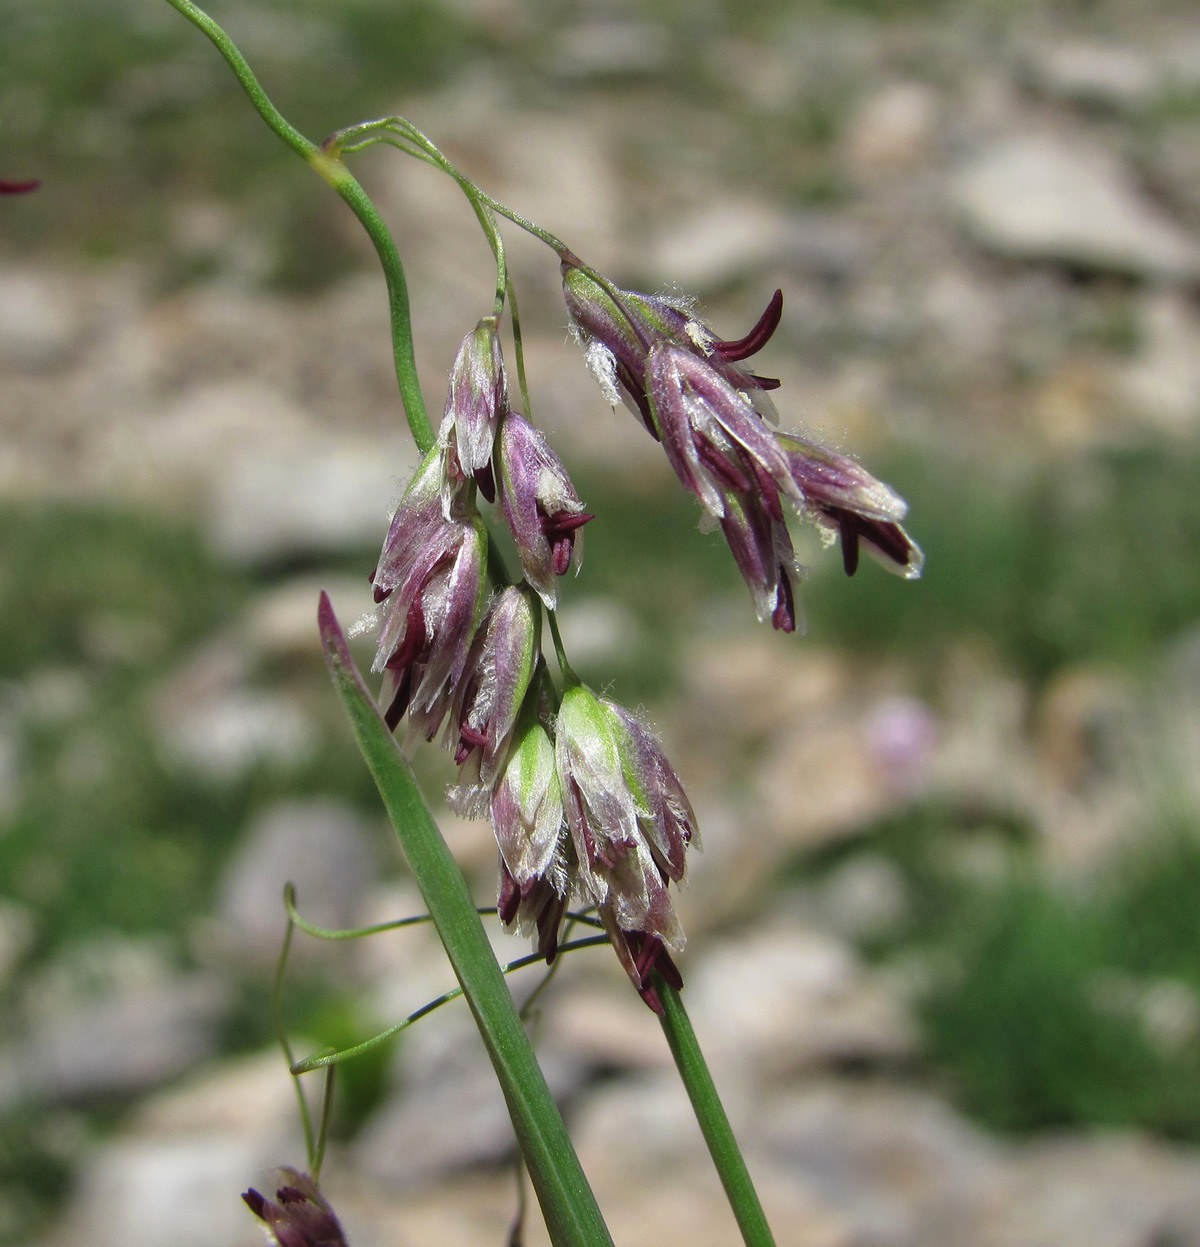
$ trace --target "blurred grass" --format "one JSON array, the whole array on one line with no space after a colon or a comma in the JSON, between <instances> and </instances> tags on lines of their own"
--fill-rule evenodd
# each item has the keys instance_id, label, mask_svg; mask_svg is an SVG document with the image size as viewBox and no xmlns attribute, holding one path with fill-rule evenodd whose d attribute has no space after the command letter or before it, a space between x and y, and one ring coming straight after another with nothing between
<instances>
[{"instance_id":1,"label":"blurred grass","mask_svg":"<svg viewBox=\"0 0 1200 1247\"><path fill-rule=\"evenodd\" d=\"M35 244L101 256L160 250L172 226L172 209L191 198L231 203L280 250L274 274L298 284L330 277L347 258L336 250L337 231L322 231L334 250L311 248L312 231L292 229L326 194L309 170L269 134L210 43L162 0L116 0L102 5L76 0L47 5L37 0L9 0L0 47L0 98L5 176L43 178L35 210L7 214L3 246L17 251ZM384 4L371 0L262 0L254 4L213 4L213 15L230 26L271 96L297 126L317 142L337 127L398 108L408 94L438 85L485 46L483 36L448 7L426 0Z\"/></svg>"},{"instance_id":2,"label":"blurred grass","mask_svg":"<svg viewBox=\"0 0 1200 1247\"><path fill-rule=\"evenodd\" d=\"M977 464L956 465L927 456L881 466L881 471L911 503L909 530L926 551L927 563L919 588L888 578L867 591L822 567L808 594L812 638L877 651L906 652L919 659L957 636L979 636L1018 672L1038 682L1065 663L1105 661L1138 666L1153 660L1159 647L1200 621L1200 509L1195 504L1195 482L1200 479L1200 452L1188 444L1149 443L1142 446L1093 450L1068 459L1029 464L1021 477L1006 480Z\"/></svg>"},{"instance_id":3,"label":"blurred grass","mask_svg":"<svg viewBox=\"0 0 1200 1247\"><path fill-rule=\"evenodd\" d=\"M1200 451L1185 444L1151 443L1119 449L1099 449L1001 474L928 452L867 465L903 493L910 505L909 531L926 552L926 569L916 585L888 575L866 558L855 578L844 577L836 550L805 555L812 572L801 593L812 642L872 655L905 654L922 666L936 663L955 641L974 636L1020 675L1039 683L1065 665L1097 661L1144 668L1170 642L1200 621L1200 508L1195 505L1195 482L1200 479ZM647 636L657 638L736 593L750 610L746 592L720 535L697 533L698 508L678 487L629 489L610 478L580 479L581 495L600 517L589 529L585 577L589 588L639 605ZM673 681L670 654L656 644L630 657L630 666L647 687Z\"/></svg>"},{"instance_id":4,"label":"blurred grass","mask_svg":"<svg viewBox=\"0 0 1200 1247\"><path fill-rule=\"evenodd\" d=\"M1091 887L1056 884L1037 860L1031 829L1001 810L965 809L935 800L891 814L853 839L798 861L792 878L817 880L864 848L895 863L905 879L909 901L904 919L863 942L863 953L882 963L918 961L923 966L919 1008L925 1039L922 1061L965 1110L993 1129L1014 1133L1092 1125L1141 1129L1200 1143L1200 919L1195 899L1200 878L1200 814L1165 816L1150 809Z\"/></svg>"},{"instance_id":5,"label":"blurred grass","mask_svg":"<svg viewBox=\"0 0 1200 1247\"><path fill-rule=\"evenodd\" d=\"M1138 919L1145 916L1134 896L1118 888L1109 907L1088 898L1063 894L1048 883L1031 877L1012 881L990 893L974 898L968 921L965 912L947 934L944 949L956 960L955 968L927 995L923 1012L930 1060L947 1075L963 1106L991 1127L1017 1131L1086 1124L1135 1127L1200 1141L1200 1042L1194 1033L1178 1047L1159 1042L1135 1008L1107 990L1114 970L1124 969L1121 943L1127 930L1118 919L1132 905ZM1183 944L1169 939L1154 946L1153 961L1200 954L1194 939Z\"/></svg>"},{"instance_id":6,"label":"blurred grass","mask_svg":"<svg viewBox=\"0 0 1200 1247\"><path fill-rule=\"evenodd\" d=\"M255 765L228 783L191 774L167 760L157 739L152 703L162 681L196 646L230 624L253 591L246 573L218 563L194 532L153 519L98 507L45 505L0 514L0 609L7 623L0 644L0 680L7 680L20 775L12 807L0 820L0 892L30 909L36 924L28 956L37 961L97 929L180 934L189 917L207 910L212 885L251 811L285 793L332 791L366 802L373 791L351 743L334 734L312 758L294 766Z\"/></svg>"}]
</instances>

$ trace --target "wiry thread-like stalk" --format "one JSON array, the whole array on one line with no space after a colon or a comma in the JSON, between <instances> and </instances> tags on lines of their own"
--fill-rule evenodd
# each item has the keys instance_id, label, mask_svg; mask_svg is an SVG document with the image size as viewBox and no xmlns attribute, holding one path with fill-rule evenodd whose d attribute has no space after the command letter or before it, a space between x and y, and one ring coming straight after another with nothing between
<instances>
[{"instance_id":1,"label":"wiry thread-like stalk","mask_svg":"<svg viewBox=\"0 0 1200 1247\"><path fill-rule=\"evenodd\" d=\"M189 0L166 0L211 40L231 69L264 122L292 150L314 168L351 208L371 239L384 272L387 287L396 376L409 428L422 454L432 446L435 435L427 413L416 367L406 277L395 243L370 198L340 159L324 151L294 128L274 106L235 43L213 18Z\"/></svg>"}]
</instances>

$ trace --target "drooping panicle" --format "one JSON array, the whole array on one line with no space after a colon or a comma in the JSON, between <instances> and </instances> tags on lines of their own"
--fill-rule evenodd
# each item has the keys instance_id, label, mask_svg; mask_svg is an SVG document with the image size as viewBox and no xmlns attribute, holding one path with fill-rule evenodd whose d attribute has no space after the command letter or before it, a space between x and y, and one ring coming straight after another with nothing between
<instances>
[{"instance_id":1,"label":"drooping panicle","mask_svg":"<svg viewBox=\"0 0 1200 1247\"><path fill-rule=\"evenodd\" d=\"M275 1188L273 1197L265 1196L252 1187L241 1196L248 1208L265 1226L277 1247L347 1247L347 1239L335 1213L310 1176L294 1169L285 1167L274 1171L270 1185Z\"/></svg>"},{"instance_id":2,"label":"drooping panicle","mask_svg":"<svg viewBox=\"0 0 1200 1247\"><path fill-rule=\"evenodd\" d=\"M682 879L685 870L684 851L695 839L695 818L677 777L648 729L637 717L579 684L565 690L556 725L556 762L572 847L578 861L574 891L585 904L594 904L632 981L652 1009L662 1008L652 982L655 970L676 986L681 981L670 955L681 951L686 941L668 892L668 883Z\"/></svg>"},{"instance_id":3,"label":"drooping panicle","mask_svg":"<svg viewBox=\"0 0 1200 1247\"><path fill-rule=\"evenodd\" d=\"M499 500L526 578L550 610L555 608L557 591L556 578L566 573L573 560L578 568L580 528L594 517L584 509L562 462L541 433L522 416L510 410L502 419L498 438Z\"/></svg>"},{"instance_id":4,"label":"drooping panicle","mask_svg":"<svg viewBox=\"0 0 1200 1247\"><path fill-rule=\"evenodd\" d=\"M752 595L758 617L782 631L795 631L801 622L796 599L800 575L785 514L786 505L842 544L845 571L854 574L861 546L894 571L913 579L921 573L922 553L899 524L906 510L902 499L849 458L798 435L778 433L763 417L775 417L765 393L779 382L750 373L740 363L766 345L781 321L783 298L778 289L755 326L740 340L720 340L682 301L617 289L568 256L562 264L564 295L579 340L609 402L623 396L662 445L678 478L703 506L709 524L719 524Z\"/></svg>"},{"instance_id":5,"label":"drooping panicle","mask_svg":"<svg viewBox=\"0 0 1200 1247\"><path fill-rule=\"evenodd\" d=\"M452 485L462 480L473 479L488 502L495 499L495 485L491 462L498 421L508 406L508 388L499 339L497 319L493 316L482 319L461 344L450 373L450 382L440 438L447 448L447 475Z\"/></svg>"}]
</instances>

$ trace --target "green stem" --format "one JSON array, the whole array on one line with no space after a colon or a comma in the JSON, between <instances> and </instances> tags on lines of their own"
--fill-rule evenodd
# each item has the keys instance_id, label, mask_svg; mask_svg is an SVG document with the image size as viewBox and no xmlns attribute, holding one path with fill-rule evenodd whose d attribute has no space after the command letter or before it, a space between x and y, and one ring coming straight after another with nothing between
<instances>
[{"instance_id":1,"label":"green stem","mask_svg":"<svg viewBox=\"0 0 1200 1247\"><path fill-rule=\"evenodd\" d=\"M475 1020L504 1095L522 1153L554 1247L612 1247L610 1237L494 955L464 877L424 803L409 765L380 715L354 663L328 597L322 594L318 618L328 666L417 884Z\"/></svg>"},{"instance_id":2,"label":"green stem","mask_svg":"<svg viewBox=\"0 0 1200 1247\"><path fill-rule=\"evenodd\" d=\"M447 991L408 1014L399 1022L350 1047L338 1050L320 1052L300 1060L293 1059L288 1063L292 1075L301 1075L322 1068L332 1067L361 1055L398 1035L415 1023L440 1008L464 995L464 989L460 986ZM588 948L610 945L610 939L606 933L561 943L557 946L556 959L521 1009L523 1016L562 963L562 955ZM505 975L544 962L546 958L540 953L531 953L504 964L500 971Z\"/></svg>"},{"instance_id":3,"label":"green stem","mask_svg":"<svg viewBox=\"0 0 1200 1247\"><path fill-rule=\"evenodd\" d=\"M408 425L418 449L425 454L434 443L435 435L426 410L416 367L405 273L396 246L372 201L341 160L324 151L290 125L270 100L239 49L219 24L190 0L166 0L210 39L232 70L264 122L292 150L314 168L351 208L371 239L383 269L387 287L396 376Z\"/></svg>"},{"instance_id":4,"label":"green stem","mask_svg":"<svg viewBox=\"0 0 1200 1247\"><path fill-rule=\"evenodd\" d=\"M743 1158L679 994L657 975L655 982L664 1010L661 1023L667 1041L740 1230L746 1247L775 1247L775 1242Z\"/></svg>"},{"instance_id":5,"label":"green stem","mask_svg":"<svg viewBox=\"0 0 1200 1247\"><path fill-rule=\"evenodd\" d=\"M548 619L557 661L564 680L564 686L571 686L581 684L580 680L568 661L557 618L556 611L547 610L546 614Z\"/></svg>"}]
</instances>

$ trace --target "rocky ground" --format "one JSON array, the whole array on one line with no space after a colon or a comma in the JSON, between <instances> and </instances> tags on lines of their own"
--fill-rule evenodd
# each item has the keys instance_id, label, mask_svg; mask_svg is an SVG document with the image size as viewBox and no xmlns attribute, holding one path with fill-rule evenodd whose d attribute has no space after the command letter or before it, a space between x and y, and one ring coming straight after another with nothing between
<instances>
[{"instance_id":1,"label":"rocky ground","mask_svg":"<svg viewBox=\"0 0 1200 1247\"><path fill-rule=\"evenodd\" d=\"M652 571L599 532L561 613L569 649L592 679L647 707L694 797L706 842L680 906L689 934L686 999L782 1243L818 1247L1200 1247L1200 1134L1187 1114L1074 1109L1032 1133L993 1135L969 1118L958 1067L939 1062L924 1003L952 953L899 938L923 920L921 871L872 833L913 810L950 809L972 833L938 842L934 858L964 889L1008 878L1011 826L1022 829L1022 868L1085 895L1161 805L1195 822L1200 741L1200 599L1188 561L1196 511L1166 509L1171 466L1197 463L1200 407L1200 19L1183 7L1137 19L1115 7L916 6L891 19L836 8L759 14L744 32L709 13L707 33L611 5L536 22L524 6L494 0L455 7L482 31L537 32L527 57L479 61L400 105L474 177L627 285L695 291L717 329L735 337L781 285L787 310L763 368L782 377L782 418L890 466L930 558L926 582L886 587L870 567L846 588L825 568L808 585L809 639L759 631L725 557ZM70 1181L34 1237L18 1168L0 1209L6 1239L52 1247L240 1247L262 1240L235 1196L277 1163L303 1163L293 1091L264 1023L285 878L296 882L306 916L331 927L382 921L420 908L349 754L322 675L312 618L320 587L351 620L370 604L365 572L413 459L395 397L382 286L348 215L320 220L352 267L314 292L282 291L264 279L278 237L250 211L200 190L174 198L163 243L180 281L136 251L85 264L60 245L1 253L0 290L0 494L12 532L50 502L88 518L115 508L194 532L227 586L193 603L185 564L160 569L186 641L170 641L149 611L100 608L72 621L75 650L5 675L0 721L0 842L43 818L28 775L48 734L64 742L40 780L85 811L110 788L139 785L147 756L177 791L239 819L195 887L197 909L147 931L109 919L56 946L38 925L54 864L30 854L0 892L0 981L16 1022L0 1042L0 1107L38 1122L33 1138ZM655 1024L606 955L570 957L542 1006L538 1048L621 1247L729 1244L736 1234ZM392 1051L326 1163L326 1186L358 1247L502 1243L513 1208L509 1128L464 1011L450 1005ZM660 504L673 482L659 451L624 412L608 412L566 334L551 254L513 239L534 416L642 550L702 542L686 504ZM448 182L392 154L368 155L363 176L401 237L413 288L418 355L434 408L455 343L491 301L488 256ZM1131 494L1126 571L1102 600L1136 635L1070 652L1072 594L1106 583L1118 536L1053 565L1020 624L996 615L1018 527L1036 554L1060 500L1085 531L1125 486L1098 467L1149 452L1167 465ZM339 984L343 1042L389 1022L450 985L431 938L413 931L296 954L304 983ZM1084 985L1158 1052L1200 1069L1200 997L1186 973L1134 975L1114 965ZM491 899L494 848L485 827L447 817L447 832L485 903ZM57 636L53 597L25 593L20 566L0 583L3 611ZM47 555L68 582L91 575L69 529ZM150 890L184 875L168 847L126 885ZM972 498L1009 488L995 525ZM144 816L170 840L180 806ZM423 761L433 793L446 773Z\"/></svg>"}]
</instances>

